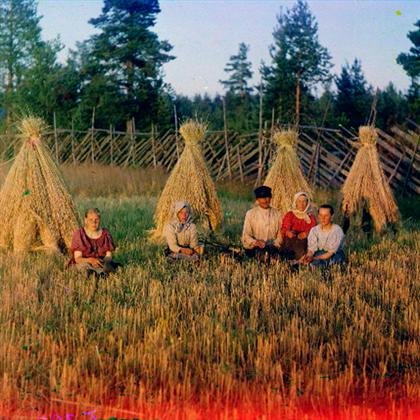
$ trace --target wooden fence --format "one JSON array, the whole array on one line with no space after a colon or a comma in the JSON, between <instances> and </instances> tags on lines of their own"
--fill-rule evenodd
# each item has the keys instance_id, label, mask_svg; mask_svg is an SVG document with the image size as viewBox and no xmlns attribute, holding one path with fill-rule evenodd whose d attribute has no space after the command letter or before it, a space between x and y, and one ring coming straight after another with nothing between
<instances>
[{"instance_id":1,"label":"wooden fence","mask_svg":"<svg viewBox=\"0 0 420 420\"><path fill-rule=\"evenodd\" d=\"M164 133L149 132L145 133L138 132L132 133L95 129L85 132L63 129L57 129L45 134L45 142L58 162L62 164L70 164L95 163L105 165L148 167L160 166L169 171L175 164L183 148L183 142L178 133L171 130ZM209 132L203 143L203 152L212 175L217 180L228 179L259 182L264 179L275 152L275 147L271 139L271 131L266 129L259 132L244 134L225 131ZM345 179L351 166L357 151L356 144L358 134L343 127L335 129L301 126L298 147L298 152L304 172L310 181L318 186L339 188ZM382 166L390 184L396 190L420 194L420 174L419 127L413 124L412 129L395 127L388 132L379 130L378 150ZM19 139L3 135L0 139L0 160L4 162L12 159L19 147Z\"/></svg>"}]
</instances>

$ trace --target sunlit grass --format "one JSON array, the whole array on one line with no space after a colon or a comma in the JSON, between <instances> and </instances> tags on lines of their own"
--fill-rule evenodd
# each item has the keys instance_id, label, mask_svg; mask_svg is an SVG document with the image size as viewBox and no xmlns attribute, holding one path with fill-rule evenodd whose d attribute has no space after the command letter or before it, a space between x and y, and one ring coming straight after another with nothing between
<instances>
[{"instance_id":1,"label":"sunlit grass","mask_svg":"<svg viewBox=\"0 0 420 420\"><path fill-rule=\"evenodd\" d=\"M106 280L96 280L65 269L66 258L35 254L20 258L6 253L0 254L0 401L0 411L9 408L21 413L50 413L53 409L80 414L82 407L118 407L132 414L142 406L143 413L163 418L157 407L162 407L175 418L190 417L184 404L203 408L244 406L255 407L266 413L300 408L344 407L389 400L407 407L419 397L418 379L419 353L419 232L413 219L397 233L367 241L356 235L348 245L349 265L344 270L333 269L330 274L306 269L294 273L282 262L267 267L251 262L237 263L211 255L199 264L169 264L162 256L162 247L148 243L147 233L151 226L157 195L147 194L130 197L78 197L79 211L91 206L100 207L104 225L110 229L118 245L116 259L126 266ZM243 215L250 204L245 192L237 199L226 186L221 198L225 216L224 237L238 245ZM235 416L220 410L227 419ZM348 413L359 413L354 406Z\"/></svg>"}]
</instances>

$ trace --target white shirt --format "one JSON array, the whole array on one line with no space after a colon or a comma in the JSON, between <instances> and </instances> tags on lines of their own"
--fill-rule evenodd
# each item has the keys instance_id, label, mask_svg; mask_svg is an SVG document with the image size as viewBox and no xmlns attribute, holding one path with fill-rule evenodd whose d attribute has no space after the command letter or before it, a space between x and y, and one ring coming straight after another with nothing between
<instances>
[{"instance_id":1,"label":"white shirt","mask_svg":"<svg viewBox=\"0 0 420 420\"><path fill-rule=\"evenodd\" d=\"M342 248L344 240L344 234L340 226L336 224L332 224L331 228L328 230L323 230L319 224L310 230L308 237L308 251L314 253L319 250L322 250L335 253Z\"/></svg>"},{"instance_id":2,"label":"white shirt","mask_svg":"<svg viewBox=\"0 0 420 420\"><path fill-rule=\"evenodd\" d=\"M279 246L281 241L280 232L280 214L277 209L270 207L268 209L264 209L259 206L256 206L247 212L245 218L242 235L242 242L245 249L250 249L254 248L257 240L270 241L276 246Z\"/></svg>"}]
</instances>

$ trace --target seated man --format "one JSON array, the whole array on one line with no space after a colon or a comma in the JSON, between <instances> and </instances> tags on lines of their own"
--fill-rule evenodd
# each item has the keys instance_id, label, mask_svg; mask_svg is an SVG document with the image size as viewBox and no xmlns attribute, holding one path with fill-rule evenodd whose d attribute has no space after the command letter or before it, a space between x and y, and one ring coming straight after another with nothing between
<instances>
[{"instance_id":1,"label":"seated man","mask_svg":"<svg viewBox=\"0 0 420 420\"><path fill-rule=\"evenodd\" d=\"M305 264L309 264L312 266L326 266L334 264L339 264L344 262L345 258L343 250L344 234L340 226L332 223L332 217L334 213L334 209L331 205L325 204L320 206L318 212L319 220L319 224L311 229L308 236L308 249L307 253L300 261Z\"/></svg>"},{"instance_id":2,"label":"seated man","mask_svg":"<svg viewBox=\"0 0 420 420\"><path fill-rule=\"evenodd\" d=\"M69 264L75 266L76 269L100 275L105 275L115 271L120 264L112 261L112 252L116 249L113 240L108 230L104 228L100 228L100 211L96 208L91 208L86 211L84 219L84 226L75 231L73 235L71 249L73 257Z\"/></svg>"},{"instance_id":3,"label":"seated man","mask_svg":"<svg viewBox=\"0 0 420 420\"><path fill-rule=\"evenodd\" d=\"M173 220L165 225L163 233L168 245L167 255L170 260L189 260L191 261L198 260L200 256L204 251L203 247L199 246L197 236L196 226L192 221L192 213L188 202L184 201L178 201L174 203L174 213Z\"/></svg>"},{"instance_id":4,"label":"seated man","mask_svg":"<svg viewBox=\"0 0 420 420\"><path fill-rule=\"evenodd\" d=\"M281 234L282 232L283 241L281 251L284 257L291 260L298 260L304 256L307 252L307 238L310 231L317 224L315 216L309 211L310 205L309 195L304 192L300 192L294 195L292 209L285 214L282 221Z\"/></svg>"},{"instance_id":5,"label":"seated man","mask_svg":"<svg viewBox=\"0 0 420 420\"><path fill-rule=\"evenodd\" d=\"M242 242L245 252L248 257L267 258L271 256L278 256L279 248L281 242L280 221L280 215L277 209L270 206L272 194L271 188L264 186L260 186L254 190L257 205L253 208L247 211L245 218L242 235Z\"/></svg>"}]
</instances>

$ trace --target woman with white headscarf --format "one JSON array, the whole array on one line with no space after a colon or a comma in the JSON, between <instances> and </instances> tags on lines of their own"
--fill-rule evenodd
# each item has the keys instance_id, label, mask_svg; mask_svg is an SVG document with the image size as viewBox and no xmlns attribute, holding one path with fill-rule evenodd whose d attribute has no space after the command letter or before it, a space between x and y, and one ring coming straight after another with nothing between
<instances>
[{"instance_id":1,"label":"woman with white headscarf","mask_svg":"<svg viewBox=\"0 0 420 420\"><path fill-rule=\"evenodd\" d=\"M310 200L309 195L305 192L299 192L294 196L292 209L284 215L281 227L281 231L283 240L282 245L282 254L288 259L298 260L306 254L307 250L307 239L310 231L317 223L315 216L309 211L310 207Z\"/></svg>"},{"instance_id":2,"label":"woman with white headscarf","mask_svg":"<svg viewBox=\"0 0 420 420\"><path fill-rule=\"evenodd\" d=\"M170 259L181 260L198 260L201 253L202 255L203 248L198 245L196 225L192 221L192 212L189 203L185 201L176 201L174 204L174 215L172 221L166 224L163 231L163 234L166 240L169 249L167 254Z\"/></svg>"}]
</instances>

